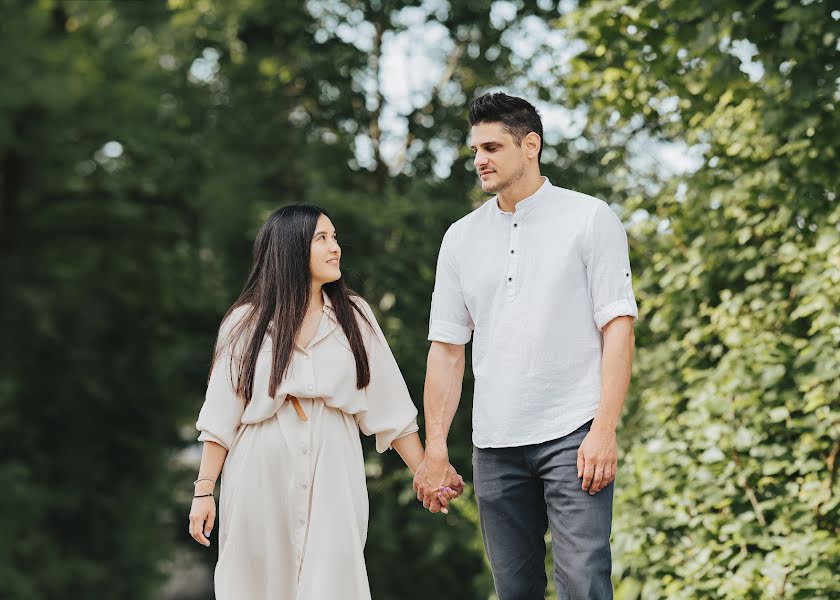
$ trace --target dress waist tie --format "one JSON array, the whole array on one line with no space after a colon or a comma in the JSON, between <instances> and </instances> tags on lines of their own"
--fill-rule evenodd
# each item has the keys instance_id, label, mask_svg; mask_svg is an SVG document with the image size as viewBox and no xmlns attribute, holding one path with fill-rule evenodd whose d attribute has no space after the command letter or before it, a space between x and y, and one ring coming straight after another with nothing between
<instances>
[{"instance_id":1,"label":"dress waist tie","mask_svg":"<svg viewBox=\"0 0 840 600\"><path fill-rule=\"evenodd\" d=\"M305 422L309 420L303 409L297 397L288 394L287 398L292 404L300 419Z\"/></svg>"}]
</instances>

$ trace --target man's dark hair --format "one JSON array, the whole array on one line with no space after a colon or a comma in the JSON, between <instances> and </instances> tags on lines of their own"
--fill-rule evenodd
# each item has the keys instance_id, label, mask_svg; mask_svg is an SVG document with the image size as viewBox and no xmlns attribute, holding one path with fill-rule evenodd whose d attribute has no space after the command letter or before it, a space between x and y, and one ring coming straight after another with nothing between
<instances>
[{"instance_id":1,"label":"man's dark hair","mask_svg":"<svg viewBox=\"0 0 840 600\"><path fill-rule=\"evenodd\" d=\"M513 138L517 144L521 144L522 140L532 131L539 135L541 142L538 158L539 163L542 151L543 129L541 119L535 107L524 99L498 92L485 94L477 98L471 103L469 111L469 122L471 126L481 123L501 123L504 128Z\"/></svg>"}]
</instances>

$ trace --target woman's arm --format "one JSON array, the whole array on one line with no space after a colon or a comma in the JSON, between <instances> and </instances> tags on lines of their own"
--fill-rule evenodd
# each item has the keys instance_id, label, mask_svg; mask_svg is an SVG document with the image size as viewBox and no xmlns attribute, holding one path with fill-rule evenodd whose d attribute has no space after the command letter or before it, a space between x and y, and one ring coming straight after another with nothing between
<instances>
[{"instance_id":1,"label":"woman's arm","mask_svg":"<svg viewBox=\"0 0 840 600\"><path fill-rule=\"evenodd\" d=\"M205 546L209 546L210 542L208 538L213 528L216 516L216 509L215 500L212 494L228 452L224 446L208 440L204 443L198 477L194 489L194 495L203 497L194 497L189 518L190 523L189 530L190 535L198 542Z\"/></svg>"},{"instance_id":2,"label":"woman's arm","mask_svg":"<svg viewBox=\"0 0 840 600\"><path fill-rule=\"evenodd\" d=\"M423 460L425 453L421 440L417 432L398 438L392 442L392 446L396 450L410 470L414 473L417 467Z\"/></svg>"}]
</instances>

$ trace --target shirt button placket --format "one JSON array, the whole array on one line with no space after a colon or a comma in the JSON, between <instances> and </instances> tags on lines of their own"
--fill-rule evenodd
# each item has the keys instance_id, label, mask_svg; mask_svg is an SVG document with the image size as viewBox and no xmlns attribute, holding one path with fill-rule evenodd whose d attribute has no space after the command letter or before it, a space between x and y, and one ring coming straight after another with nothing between
<instances>
[{"instance_id":1,"label":"shirt button placket","mask_svg":"<svg viewBox=\"0 0 840 600\"><path fill-rule=\"evenodd\" d=\"M292 495L295 508L293 514L294 522L295 558L296 564L299 568L302 556L307 520L307 512L309 503L308 484L310 476L311 452L308 439L309 428L308 423L300 422L300 426L306 433L300 437L301 443L300 450L293 458L297 464L296 468L298 485L293 490Z\"/></svg>"},{"instance_id":2,"label":"shirt button placket","mask_svg":"<svg viewBox=\"0 0 840 600\"><path fill-rule=\"evenodd\" d=\"M294 505L293 520L295 547L295 560L296 566L299 570L302 558L302 554L308 517L309 495L309 485L311 476L312 444L310 423L311 421L313 401L309 398L299 399L304 410L310 417L306 422L295 418L299 433L297 438L298 450L294 455L296 479L297 484L292 492ZM304 354L305 366L310 383L306 385L306 390L311 394L314 390L314 375L313 362L308 354Z\"/></svg>"},{"instance_id":3,"label":"shirt button placket","mask_svg":"<svg viewBox=\"0 0 840 600\"><path fill-rule=\"evenodd\" d=\"M506 287L508 299L511 300L515 297L515 292L517 283L519 255L521 228L521 223L515 217L512 223L511 229L508 266Z\"/></svg>"}]
</instances>

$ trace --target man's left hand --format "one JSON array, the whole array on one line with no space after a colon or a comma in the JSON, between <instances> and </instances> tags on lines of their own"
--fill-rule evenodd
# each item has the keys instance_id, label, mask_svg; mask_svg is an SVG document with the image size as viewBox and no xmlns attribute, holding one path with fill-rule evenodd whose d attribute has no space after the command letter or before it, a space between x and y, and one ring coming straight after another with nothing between
<instances>
[{"instance_id":1,"label":"man's left hand","mask_svg":"<svg viewBox=\"0 0 840 600\"><path fill-rule=\"evenodd\" d=\"M577 454L577 461L578 477L583 479L582 489L592 495L600 491L615 479L617 468L617 459L618 455L615 429L608 427L600 427L593 423L592 427L582 442Z\"/></svg>"}]
</instances>

